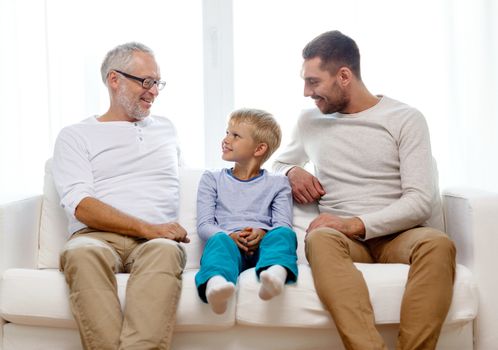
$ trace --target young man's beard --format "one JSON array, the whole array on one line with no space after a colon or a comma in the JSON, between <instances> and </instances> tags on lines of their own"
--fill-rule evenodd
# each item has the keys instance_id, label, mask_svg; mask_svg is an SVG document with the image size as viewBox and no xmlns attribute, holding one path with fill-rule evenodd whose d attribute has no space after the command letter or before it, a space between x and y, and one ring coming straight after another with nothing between
<instances>
[{"instance_id":1,"label":"young man's beard","mask_svg":"<svg viewBox=\"0 0 498 350\"><path fill-rule=\"evenodd\" d=\"M333 99L329 96L326 97L326 99L322 97L325 104L320 110L323 114L330 114L338 112L343 112L349 104L349 98L344 91L340 90L338 87L334 86L333 92L331 93L335 95Z\"/></svg>"}]
</instances>

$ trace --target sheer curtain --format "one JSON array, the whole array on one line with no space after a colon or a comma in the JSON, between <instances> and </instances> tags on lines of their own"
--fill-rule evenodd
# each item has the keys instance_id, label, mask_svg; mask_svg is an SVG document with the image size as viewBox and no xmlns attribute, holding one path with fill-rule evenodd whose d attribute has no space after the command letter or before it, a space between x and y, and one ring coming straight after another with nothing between
<instances>
[{"instance_id":1,"label":"sheer curtain","mask_svg":"<svg viewBox=\"0 0 498 350\"><path fill-rule=\"evenodd\" d=\"M1 49L0 60L0 201L17 198L22 195L40 192L41 186L40 176L43 170L43 163L50 152L51 124L49 116L47 60L44 12L44 1L10 1L0 0L0 45ZM30 11L24 11L25 5L29 5Z\"/></svg>"},{"instance_id":2,"label":"sheer curtain","mask_svg":"<svg viewBox=\"0 0 498 350\"><path fill-rule=\"evenodd\" d=\"M458 0L452 6L450 16L450 30L448 67L450 84L449 108L447 120L449 137L446 153L446 157L448 164L448 172L454 183L461 183L493 190L498 193L498 21L498 2L491 0L470 1Z\"/></svg>"},{"instance_id":3,"label":"sheer curtain","mask_svg":"<svg viewBox=\"0 0 498 350\"><path fill-rule=\"evenodd\" d=\"M312 38L323 31L338 29L357 40L362 54L363 79L373 93L387 95L413 105L423 112L429 123L434 154L439 164L441 187L465 185L498 191L498 65L498 3L492 0L377 0L308 0L304 1L268 0L186 0L151 0L142 4L131 0L84 1L40 0L0 0L0 202L41 191L44 161L51 156L55 137L61 128L91 115L105 112L108 102L107 91L100 80L99 67L105 53L115 45L132 40L142 41L155 51L167 85L153 107L153 113L170 117L177 126L185 159L189 165L200 167L218 166L215 160L205 159L205 153L220 152L212 141L206 149L206 137L221 139L222 135L205 135L204 130L225 130L224 118L208 111L247 106L267 109L276 115L283 127L285 144L300 109L311 106L310 101L302 97L301 64L301 49ZM233 49L219 50L233 65L233 74L231 64L217 66L224 81L210 92L203 80L207 57L203 51L203 6L232 6L234 11L213 11L223 18L206 20L214 26L218 20L225 23L217 33L232 38L226 31L233 29ZM204 98L212 103L214 94L233 89L233 95L219 95L223 108L204 109ZM224 43L213 37L213 43Z\"/></svg>"},{"instance_id":4,"label":"sheer curtain","mask_svg":"<svg viewBox=\"0 0 498 350\"><path fill-rule=\"evenodd\" d=\"M51 156L55 139L61 128L93 115L104 113L109 108L107 90L100 78L100 65L107 51L117 45L130 41L140 41L153 49L161 69L162 79L168 83L153 106L152 113L169 117L176 125L180 139L188 144L192 140L203 145L203 105L202 0L176 1L150 0L142 4L131 0L83 1L41 0L0 0L0 46L2 50L0 57L0 116L1 120L0 139L0 202L27 195L41 192L44 161ZM183 148L185 162L203 166L203 154L192 146Z\"/></svg>"},{"instance_id":5,"label":"sheer curtain","mask_svg":"<svg viewBox=\"0 0 498 350\"><path fill-rule=\"evenodd\" d=\"M234 1L235 107L252 106L267 109L275 114L284 129L284 139L288 136L300 109L314 106L311 100L302 98L303 85L300 75L302 49L307 42L324 31L337 29L357 40L362 56L362 78L372 93L384 94L412 105L423 112L429 124L434 155L438 161L441 187L456 185L466 185L498 191L498 106L498 86L497 66L498 34L497 30L498 6L496 1L434 0L404 1L382 0L375 1L361 0L351 1L313 0L294 2L282 0Z\"/></svg>"}]
</instances>

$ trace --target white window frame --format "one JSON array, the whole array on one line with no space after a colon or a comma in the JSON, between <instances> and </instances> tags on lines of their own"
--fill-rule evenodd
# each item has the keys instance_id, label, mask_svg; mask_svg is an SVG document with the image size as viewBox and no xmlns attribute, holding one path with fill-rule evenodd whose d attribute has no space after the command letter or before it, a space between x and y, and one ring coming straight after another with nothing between
<instances>
[{"instance_id":1,"label":"white window frame","mask_svg":"<svg viewBox=\"0 0 498 350\"><path fill-rule=\"evenodd\" d=\"M203 6L204 80L204 129L205 141L204 146L205 162L206 168L219 168L224 166L220 153L214 150L220 150L221 137L225 134L227 117L234 107L234 90L233 24L232 0L203 0Z\"/></svg>"}]
</instances>

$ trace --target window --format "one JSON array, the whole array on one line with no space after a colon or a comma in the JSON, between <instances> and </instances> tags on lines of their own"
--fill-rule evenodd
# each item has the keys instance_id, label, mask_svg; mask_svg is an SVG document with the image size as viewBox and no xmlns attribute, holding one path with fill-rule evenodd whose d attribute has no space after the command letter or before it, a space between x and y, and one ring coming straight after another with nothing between
<instances>
[{"instance_id":1,"label":"window","mask_svg":"<svg viewBox=\"0 0 498 350\"><path fill-rule=\"evenodd\" d=\"M233 1L234 83L234 106L266 109L274 114L282 126L284 148L301 109L313 107L313 101L303 98L303 83L300 77L301 51L307 42L322 32L337 29L350 36L357 42L362 58L362 78L371 93L386 95L416 107L425 115L430 128L433 153L438 162L441 187L465 183L498 191L498 163L494 154L498 148L498 142L495 136L498 132L498 104L495 97L498 86L497 63L498 53L498 25L495 19L498 14L498 3L491 1L457 2L442 0L401 1L381 0L377 1L361 0L349 1L331 0L281 1L251 0L247 1Z\"/></svg>"},{"instance_id":2,"label":"window","mask_svg":"<svg viewBox=\"0 0 498 350\"><path fill-rule=\"evenodd\" d=\"M199 167L204 167L203 152L198 152L204 143L202 0L178 1L151 0L144 3L128 0L88 1L30 0L0 0L0 46L8 48L0 58L0 114L3 125L0 130L1 196L3 200L41 192L43 177L43 164L52 154L54 141L61 128L93 115L106 113L109 101L107 90L100 77L100 66L106 52L117 45L131 41L140 41L153 49L161 69L162 78L168 83L153 106L152 113L169 117L175 123L182 145L184 160Z\"/></svg>"},{"instance_id":3,"label":"window","mask_svg":"<svg viewBox=\"0 0 498 350\"><path fill-rule=\"evenodd\" d=\"M41 192L44 163L51 156L55 138L61 128L95 114L104 114L108 106L107 90L100 78L100 65L108 49L128 41L140 41L154 49L166 86L153 106L152 113L169 117L177 127L185 162L188 166L213 168L228 165L221 160L219 145L225 132L227 115L236 107L264 108L275 115L283 129L282 151L287 142L300 110L313 106L313 102L303 97L303 84L300 76L302 47L312 38L327 30L338 29L356 40L362 55L362 78L372 93L387 95L416 107L425 115L430 127L433 151L439 165L441 186L467 184L498 191L498 164L495 153L498 148L498 104L495 97L498 86L498 21L498 3L487 0L468 2L443 0L397 1L388 0L370 1L309 0L303 1L268 0L151 0L143 4L132 0L83 1L39 0L0 0L0 46L5 49L0 56L0 165L0 200Z\"/></svg>"}]
</instances>

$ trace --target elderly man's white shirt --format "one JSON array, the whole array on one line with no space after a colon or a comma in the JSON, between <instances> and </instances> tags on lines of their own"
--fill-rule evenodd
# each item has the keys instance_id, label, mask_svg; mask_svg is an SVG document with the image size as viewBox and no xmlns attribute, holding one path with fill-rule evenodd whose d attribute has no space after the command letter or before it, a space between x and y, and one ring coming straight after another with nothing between
<instances>
[{"instance_id":1,"label":"elderly man's white shirt","mask_svg":"<svg viewBox=\"0 0 498 350\"><path fill-rule=\"evenodd\" d=\"M87 226L77 220L74 214L79 202L86 197L93 197L123 212L151 223L163 223L177 220L178 211L179 189L178 169L179 163L179 150L175 128L167 118L154 116L150 116L141 121L133 122L100 122L93 116L79 123L64 128L60 133L55 144L53 174L56 187L61 199L60 203L67 213L70 233Z\"/></svg>"}]
</instances>

